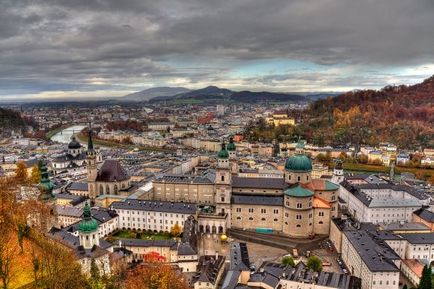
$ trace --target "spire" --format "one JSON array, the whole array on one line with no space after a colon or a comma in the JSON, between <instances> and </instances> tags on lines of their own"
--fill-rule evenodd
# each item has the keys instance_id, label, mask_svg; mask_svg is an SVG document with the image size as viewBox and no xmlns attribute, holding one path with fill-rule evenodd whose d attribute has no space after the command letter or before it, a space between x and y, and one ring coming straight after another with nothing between
<instances>
[{"instance_id":1,"label":"spire","mask_svg":"<svg viewBox=\"0 0 434 289\"><path fill-rule=\"evenodd\" d=\"M337 158L335 164L335 169L337 169L342 170L343 168L343 163L341 159L339 158Z\"/></svg>"},{"instance_id":2,"label":"spire","mask_svg":"<svg viewBox=\"0 0 434 289\"><path fill-rule=\"evenodd\" d=\"M89 129L88 136L88 150L92 150L94 149L93 145L92 136L92 131L93 130Z\"/></svg>"},{"instance_id":3,"label":"spire","mask_svg":"<svg viewBox=\"0 0 434 289\"><path fill-rule=\"evenodd\" d=\"M229 158L229 154L227 150L226 149L226 143L223 141L221 145L221 149L218 154L218 158L222 159L226 159Z\"/></svg>"},{"instance_id":4,"label":"spire","mask_svg":"<svg viewBox=\"0 0 434 289\"><path fill-rule=\"evenodd\" d=\"M41 194L40 198L44 201L47 201L54 198L54 196L52 193L54 186L50 179L49 178L47 167L45 162L42 163L41 172L41 181L39 185L39 189L41 190Z\"/></svg>"},{"instance_id":5,"label":"spire","mask_svg":"<svg viewBox=\"0 0 434 289\"><path fill-rule=\"evenodd\" d=\"M87 201L83 209L83 219L80 221L79 226L79 231L82 233L89 233L94 232L98 230L98 224L95 219L92 218L91 208L90 207L88 202Z\"/></svg>"},{"instance_id":6,"label":"spire","mask_svg":"<svg viewBox=\"0 0 434 289\"><path fill-rule=\"evenodd\" d=\"M84 221L85 220L90 220L92 216L91 214L91 210L88 202L87 201L84 207L83 214Z\"/></svg>"}]
</instances>

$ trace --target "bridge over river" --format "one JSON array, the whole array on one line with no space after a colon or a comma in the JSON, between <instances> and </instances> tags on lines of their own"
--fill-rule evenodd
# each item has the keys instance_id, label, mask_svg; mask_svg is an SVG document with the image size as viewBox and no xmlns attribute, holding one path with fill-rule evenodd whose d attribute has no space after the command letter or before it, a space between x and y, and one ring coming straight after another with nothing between
<instances>
[{"instance_id":1,"label":"bridge over river","mask_svg":"<svg viewBox=\"0 0 434 289\"><path fill-rule=\"evenodd\" d=\"M53 141L66 144L70 142L71 138L74 134L78 133L87 126L83 125L74 125L76 126L71 126L62 130L53 136L51 139Z\"/></svg>"}]
</instances>

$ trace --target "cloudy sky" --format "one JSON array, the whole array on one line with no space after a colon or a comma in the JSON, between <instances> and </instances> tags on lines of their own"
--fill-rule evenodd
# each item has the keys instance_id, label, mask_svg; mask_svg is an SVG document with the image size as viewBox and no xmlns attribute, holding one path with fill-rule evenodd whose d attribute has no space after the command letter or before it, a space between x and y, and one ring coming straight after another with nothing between
<instances>
[{"instance_id":1,"label":"cloudy sky","mask_svg":"<svg viewBox=\"0 0 434 289\"><path fill-rule=\"evenodd\" d=\"M213 85L239 90L302 91L341 91L363 88L377 88L390 84L413 84L434 74L434 1L428 0L186 0L0 0L0 99L64 97L68 98L117 96L155 86L180 86L195 88Z\"/></svg>"}]
</instances>

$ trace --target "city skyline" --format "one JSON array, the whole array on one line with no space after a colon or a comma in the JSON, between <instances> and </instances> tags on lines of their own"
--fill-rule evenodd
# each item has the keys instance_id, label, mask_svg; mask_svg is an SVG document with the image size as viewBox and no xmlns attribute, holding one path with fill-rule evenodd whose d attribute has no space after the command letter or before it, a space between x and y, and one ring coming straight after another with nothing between
<instances>
[{"instance_id":1,"label":"city skyline","mask_svg":"<svg viewBox=\"0 0 434 289\"><path fill-rule=\"evenodd\" d=\"M323 1L233 1L226 3L211 1L157 1L131 1L121 4L115 1L1 1L0 26L0 98L9 100L55 98L76 99L80 97L115 97L152 87L163 86L180 86L195 89L211 85L237 90L288 92L324 92L371 88L377 89L387 85L416 83L434 74L432 16L433 4L428 1L409 2L405 1L364 1L360 3L338 0Z\"/></svg>"}]
</instances>

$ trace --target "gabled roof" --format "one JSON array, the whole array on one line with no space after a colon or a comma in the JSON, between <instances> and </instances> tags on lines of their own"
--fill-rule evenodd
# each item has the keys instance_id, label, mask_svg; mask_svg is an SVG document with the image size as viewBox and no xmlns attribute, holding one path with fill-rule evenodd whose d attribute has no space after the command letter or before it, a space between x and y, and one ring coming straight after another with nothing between
<instances>
[{"instance_id":1,"label":"gabled roof","mask_svg":"<svg viewBox=\"0 0 434 289\"><path fill-rule=\"evenodd\" d=\"M413 214L417 215L419 217L424 220L428 222L434 223L434 212L432 212L426 209L422 208L413 212Z\"/></svg>"},{"instance_id":2,"label":"gabled roof","mask_svg":"<svg viewBox=\"0 0 434 289\"><path fill-rule=\"evenodd\" d=\"M99 171L97 177L96 181L99 182L108 182L123 181L129 179L129 177L126 171L125 170L117 160L106 160Z\"/></svg>"}]
</instances>

